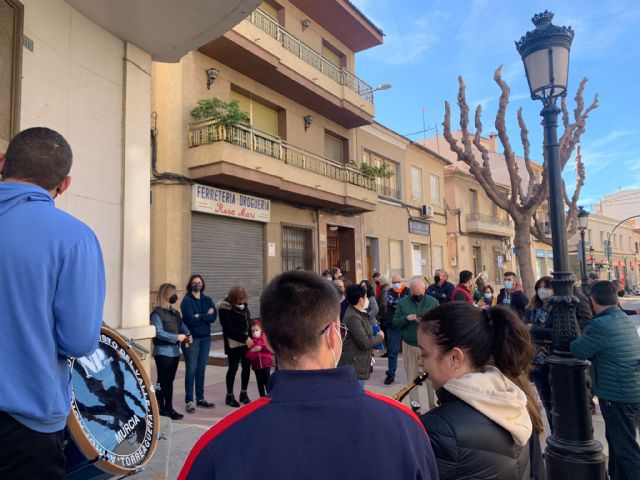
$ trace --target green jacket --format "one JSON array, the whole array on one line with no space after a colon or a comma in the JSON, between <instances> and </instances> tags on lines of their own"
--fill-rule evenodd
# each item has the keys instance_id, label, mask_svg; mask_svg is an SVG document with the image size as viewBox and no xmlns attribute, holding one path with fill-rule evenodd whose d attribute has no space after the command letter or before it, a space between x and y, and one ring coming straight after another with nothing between
<instances>
[{"instance_id":1,"label":"green jacket","mask_svg":"<svg viewBox=\"0 0 640 480\"><path fill-rule=\"evenodd\" d=\"M591 376L596 394L600 399L623 403L640 403L640 338L633 323L618 306L612 306L592 318L581 337L571 342L570 347L571 353L577 358L591 360Z\"/></svg>"},{"instance_id":2,"label":"green jacket","mask_svg":"<svg viewBox=\"0 0 640 480\"><path fill-rule=\"evenodd\" d=\"M372 326L369 322L369 318L367 313L361 312L351 305L349 305L345 313L343 321L344 325L348 328L348 333L346 338L343 343L342 351L338 366L352 365L358 379L363 380L367 380L370 376L370 372L372 349L374 346L382 343L382 337L373 334Z\"/></svg>"},{"instance_id":3,"label":"green jacket","mask_svg":"<svg viewBox=\"0 0 640 480\"><path fill-rule=\"evenodd\" d=\"M413 314L421 316L440 304L437 300L429 295L425 295L424 299L420 304L416 304L409 296L403 298L397 303L397 307L393 318L392 327L402 332L403 340L410 345L417 346L417 331L419 320L413 321L407 320L407 316Z\"/></svg>"}]
</instances>

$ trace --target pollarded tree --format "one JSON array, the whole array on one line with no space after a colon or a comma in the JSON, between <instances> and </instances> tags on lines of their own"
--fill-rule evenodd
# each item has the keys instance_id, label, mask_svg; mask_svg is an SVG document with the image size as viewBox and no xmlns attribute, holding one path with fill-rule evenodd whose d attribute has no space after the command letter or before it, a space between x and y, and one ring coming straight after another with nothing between
<instances>
[{"instance_id":1,"label":"pollarded tree","mask_svg":"<svg viewBox=\"0 0 640 480\"><path fill-rule=\"evenodd\" d=\"M518 109L517 115L524 155L524 163L528 176L528 182L523 182L507 132L505 120L510 93L510 88L501 76L502 65L495 71L494 79L501 91L495 125L503 150L503 156L509 176L509 192L505 193L498 187L492 175L489 151L481 142L483 127L481 119L482 109L479 105L475 112L475 135L469 132L469 107L467 103L464 80L460 76L457 101L460 111L461 147L451 132L451 111L449 103L445 100L444 137L460 162L464 162L491 200L510 215L514 222L515 234L514 244L517 249L517 258L523 284L528 294L532 296L535 280L532 259L532 236L544 243L551 244L551 238L546 236L536 215L539 208L548 197L548 174L547 159L543 159L541 176L537 176L530 157L530 147L527 128L522 115L522 108ZM570 199L563 180L564 197L567 208L566 221L569 237L575 233L577 226L577 203L585 178L585 168L582 162L579 143L589 114L599 105L597 93L591 105L585 108L583 95L587 80L585 77L580 84L575 97L576 106L571 120L564 96L561 100L561 107L564 130L560 140L561 169L565 167L575 151L576 184L573 194Z\"/></svg>"}]
</instances>

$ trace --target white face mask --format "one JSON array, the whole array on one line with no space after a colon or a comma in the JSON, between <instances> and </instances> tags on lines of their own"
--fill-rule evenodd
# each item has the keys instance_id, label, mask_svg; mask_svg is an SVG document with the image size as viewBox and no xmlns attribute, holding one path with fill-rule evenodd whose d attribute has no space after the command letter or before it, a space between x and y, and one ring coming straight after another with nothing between
<instances>
[{"instance_id":1,"label":"white face mask","mask_svg":"<svg viewBox=\"0 0 640 480\"><path fill-rule=\"evenodd\" d=\"M246 307L245 306L244 304L239 304L241 305L235 305L235 309L236 308L240 310L242 310Z\"/></svg>"},{"instance_id":2,"label":"white face mask","mask_svg":"<svg viewBox=\"0 0 640 480\"><path fill-rule=\"evenodd\" d=\"M260 338L261 332L260 330L254 330L252 333L252 337L258 339L256 338Z\"/></svg>"},{"instance_id":3,"label":"white face mask","mask_svg":"<svg viewBox=\"0 0 640 480\"><path fill-rule=\"evenodd\" d=\"M327 342L333 358L334 362L334 368L337 368L342 351L342 344L343 344L339 329L337 327L335 323L329 327L329 331L328 335L335 331L340 342L340 348L339 353L336 358L336 355L333 348L332 349L328 336L327 338Z\"/></svg>"},{"instance_id":4,"label":"white face mask","mask_svg":"<svg viewBox=\"0 0 640 480\"><path fill-rule=\"evenodd\" d=\"M363 310L367 310L369 307L370 302L369 301L368 297L365 297L365 301L363 306Z\"/></svg>"},{"instance_id":5,"label":"white face mask","mask_svg":"<svg viewBox=\"0 0 640 480\"><path fill-rule=\"evenodd\" d=\"M393 286L394 289L398 290L400 289L402 284L400 283L394 283Z\"/></svg>"},{"instance_id":6,"label":"white face mask","mask_svg":"<svg viewBox=\"0 0 640 480\"><path fill-rule=\"evenodd\" d=\"M540 288L537 290L537 294L540 299L544 301L544 300L549 299L552 295L553 297L553 292L551 289L547 288Z\"/></svg>"}]
</instances>

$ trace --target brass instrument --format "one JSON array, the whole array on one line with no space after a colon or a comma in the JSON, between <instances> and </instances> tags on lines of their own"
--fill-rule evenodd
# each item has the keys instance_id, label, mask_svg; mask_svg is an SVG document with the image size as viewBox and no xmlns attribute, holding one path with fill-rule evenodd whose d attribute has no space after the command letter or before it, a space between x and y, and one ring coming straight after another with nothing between
<instances>
[{"instance_id":1,"label":"brass instrument","mask_svg":"<svg viewBox=\"0 0 640 480\"><path fill-rule=\"evenodd\" d=\"M404 387L398 392L393 396L394 399L400 402L410 393L413 388L420 385L428 378L428 374L425 372L420 372L416 378L410 383Z\"/></svg>"}]
</instances>

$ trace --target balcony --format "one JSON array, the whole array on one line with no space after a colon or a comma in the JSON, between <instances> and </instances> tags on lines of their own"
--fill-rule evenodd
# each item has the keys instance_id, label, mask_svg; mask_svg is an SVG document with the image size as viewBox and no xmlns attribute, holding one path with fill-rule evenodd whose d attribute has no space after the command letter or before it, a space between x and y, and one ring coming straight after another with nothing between
<instances>
[{"instance_id":1,"label":"balcony","mask_svg":"<svg viewBox=\"0 0 640 480\"><path fill-rule=\"evenodd\" d=\"M513 228L509 219L503 219L487 215L473 213L466 216L466 227L467 233L475 233L495 235L497 236L506 237L510 236L513 232Z\"/></svg>"},{"instance_id":2,"label":"balcony","mask_svg":"<svg viewBox=\"0 0 640 480\"><path fill-rule=\"evenodd\" d=\"M375 179L367 176L357 169L333 161L291 145L279 138L242 125L223 126L211 121L193 123L190 128L187 162L192 179L214 184L247 191L294 203L337 210L343 213L361 213L374 210L377 199Z\"/></svg>"},{"instance_id":3,"label":"balcony","mask_svg":"<svg viewBox=\"0 0 640 480\"><path fill-rule=\"evenodd\" d=\"M257 8L245 20L221 37L199 48L199 51L299 103L348 128L354 128L372 123L374 112L374 97L372 87L345 68L338 67L281 27L277 21Z\"/></svg>"},{"instance_id":4,"label":"balcony","mask_svg":"<svg viewBox=\"0 0 640 480\"><path fill-rule=\"evenodd\" d=\"M384 185L377 185L377 192L381 197L394 200L401 201L401 191L397 189Z\"/></svg>"}]
</instances>

